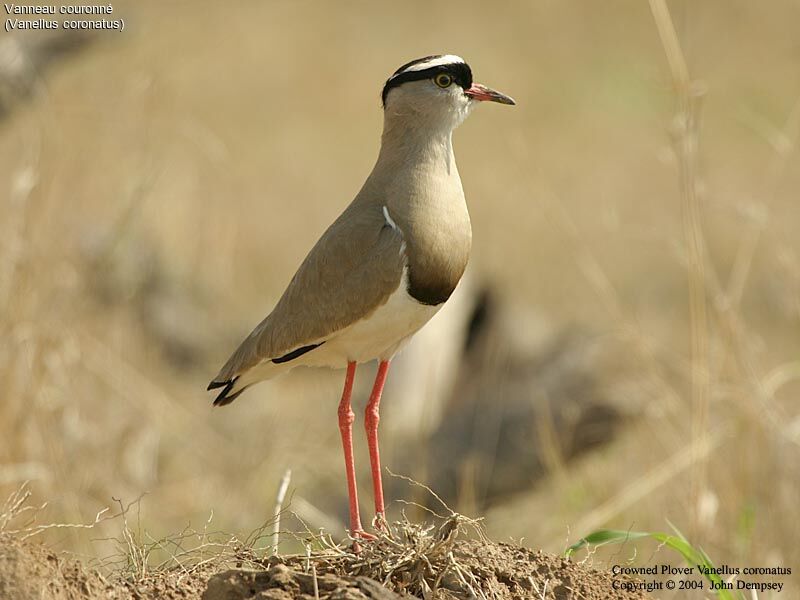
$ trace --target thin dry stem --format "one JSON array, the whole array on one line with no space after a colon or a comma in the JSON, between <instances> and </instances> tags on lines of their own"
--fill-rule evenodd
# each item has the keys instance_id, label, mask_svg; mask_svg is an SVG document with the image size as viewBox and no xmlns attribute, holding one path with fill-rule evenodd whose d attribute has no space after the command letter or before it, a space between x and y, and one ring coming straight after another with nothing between
<instances>
[{"instance_id":1,"label":"thin dry stem","mask_svg":"<svg viewBox=\"0 0 800 600\"><path fill-rule=\"evenodd\" d=\"M677 109L673 134L679 165L681 188L681 210L686 251L687 255L691 344L692 418L692 444L694 454L692 476L693 519L697 521L699 499L706 485L706 465L701 450L708 434L708 413L711 379L709 350L710 346L706 282L706 255L697 188L697 153L699 133L700 102L702 98L702 87L692 80L668 7L665 0L650 0L651 9L669 65L677 96Z\"/></svg>"},{"instance_id":2,"label":"thin dry stem","mask_svg":"<svg viewBox=\"0 0 800 600\"><path fill-rule=\"evenodd\" d=\"M278 550L280 534L280 521L282 508L291 478L291 469L287 469L284 474L279 487L273 512L272 554L277 554Z\"/></svg>"}]
</instances>

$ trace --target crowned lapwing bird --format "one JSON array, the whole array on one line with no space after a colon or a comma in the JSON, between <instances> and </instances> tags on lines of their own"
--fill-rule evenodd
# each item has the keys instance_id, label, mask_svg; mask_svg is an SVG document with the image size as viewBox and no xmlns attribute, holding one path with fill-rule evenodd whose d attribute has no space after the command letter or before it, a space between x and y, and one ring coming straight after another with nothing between
<instances>
[{"instance_id":1,"label":"crowned lapwing bird","mask_svg":"<svg viewBox=\"0 0 800 600\"><path fill-rule=\"evenodd\" d=\"M371 464L377 525L385 521L378 439L379 406L391 359L412 336L432 318L453 293L467 265L471 244L471 224L452 146L452 132L479 102L488 101L511 105L515 102L508 96L473 81L471 68L462 58L452 55L434 55L414 60L398 68L386 82L381 93L384 121L379 158L359 193L330 226L305 258L272 312L245 339L209 385L208 390L222 388L213 404L226 406L253 385L302 365L347 369L338 414L348 486L351 537L366 537L360 518L353 456L351 395L357 364L379 360L378 370L365 412L365 425Z\"/></svg>"}]
</instances>

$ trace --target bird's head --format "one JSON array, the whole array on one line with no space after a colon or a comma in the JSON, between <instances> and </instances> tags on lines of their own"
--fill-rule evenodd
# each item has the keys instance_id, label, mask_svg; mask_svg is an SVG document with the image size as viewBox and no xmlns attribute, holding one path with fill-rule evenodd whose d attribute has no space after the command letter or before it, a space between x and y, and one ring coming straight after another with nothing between
<instances>
[{"instance_id":1,"label":"bird's head","mask_svg":"<svg viewBox=\"0 0 800 600\"><path fill-rule=\"evenodd\" d=\"M437 123L452 130L463 121L477 102L488 101L511 105L516 104L512 98L473 81L471 67L461 58L454 55L435 55L414 60L401 66L385 83L382 93L382 101L386 117L405 117L420 122Z\"/></svg>"}]
</instances>

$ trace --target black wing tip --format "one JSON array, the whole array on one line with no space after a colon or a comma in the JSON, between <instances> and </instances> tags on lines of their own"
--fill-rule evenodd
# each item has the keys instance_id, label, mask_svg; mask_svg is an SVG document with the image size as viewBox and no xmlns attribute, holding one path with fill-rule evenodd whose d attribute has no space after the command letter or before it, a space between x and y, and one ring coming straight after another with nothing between
<instances>
[{"instance_id":1,"label":"black wing tip","mask_svg":"<svg viewBox=\"0 0 800 600\"><path fill-rule=\"evenodd\" d=\"M228 394L233 387L238 378L238 377L233 378L233 379L223 382L212 381L209 385L208 390L224 387L213 402L213 406L224 406L234 401L244 390L244 388L233 394L229 395Z\"/></svg>"},{"instance_id":2,"label":"black wing tip","mask_svg":"<svg viewBox=\"0 0 800 600\"><path fill-rule=\"evenodd\" d=\"M213 405L215 407L220 407L225 406L233 402L244 390L241 391L229 396L224 396L221 394L214 400Z\"/></svg>"},{"instance_id":3,"label":"black wing tip","mask_svg":"<svg viewBox=\"0 0 800 600\"><path fill-rule=\"evenodd\" d=\"M223 387L227 385L231 382L231 380L223 381L219 381L213 380L215 381L212 381L208 384L207 391L209 391Z\"/></svg>"}]
</instances>

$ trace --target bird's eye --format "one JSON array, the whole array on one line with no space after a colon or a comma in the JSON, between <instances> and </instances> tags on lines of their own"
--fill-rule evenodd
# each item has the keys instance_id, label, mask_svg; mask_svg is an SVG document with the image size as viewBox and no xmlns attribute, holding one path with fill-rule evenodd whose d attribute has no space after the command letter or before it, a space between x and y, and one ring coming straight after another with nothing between
<instances>
[{"instance_id":1,"label":"bird's eye","mask_svg":"<svg viewBox=\"0 0 800 600\"><path fill-rule=\"evenodd\" d=\"M434 81L436 85L442 88L446 88L451 85L453 80L451 76L445 73L441 73L435 77Z\"/></svg>"}]
</instances>

